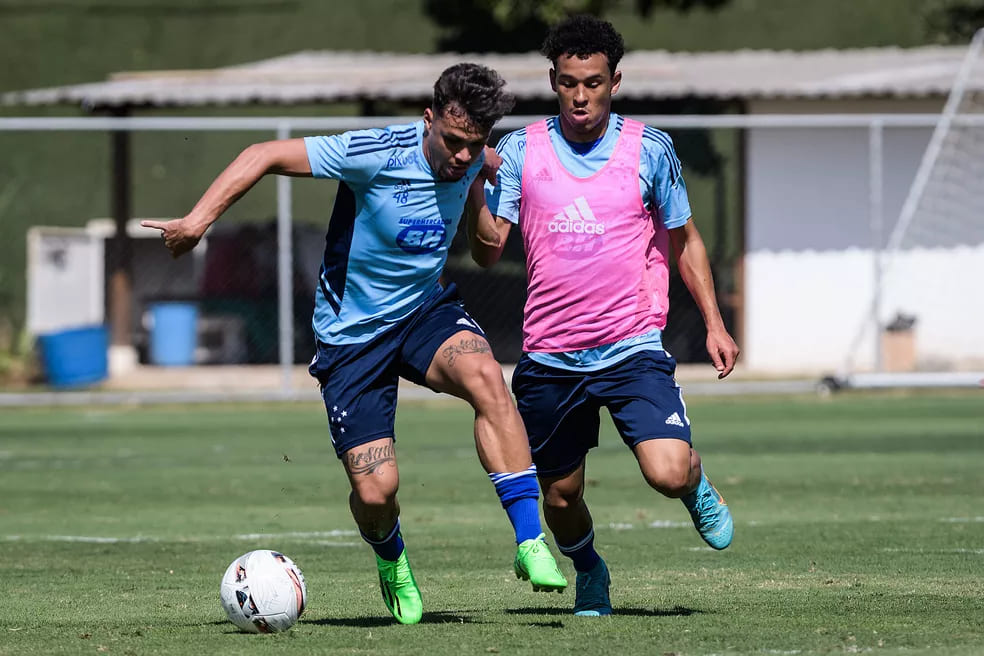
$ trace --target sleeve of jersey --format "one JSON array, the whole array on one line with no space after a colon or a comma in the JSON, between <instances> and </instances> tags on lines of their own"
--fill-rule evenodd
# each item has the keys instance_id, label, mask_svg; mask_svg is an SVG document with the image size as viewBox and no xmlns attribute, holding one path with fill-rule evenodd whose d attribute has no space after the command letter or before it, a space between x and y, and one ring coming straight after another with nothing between
<instances>
[{"instance_id":1,"label":"sleeve of jersey","mask_svg":"<svg viewBox=\"0 0 984 656\"><path fill-rule=\"evenodd\" d=\"M514 224L518 224L519 220L520 197L522 188L522 171L525 149L525 133L523 130L506 134L496 147L496 151L503 160L497 175L498 185L493 186L486 181L485 190L486 201L490 211L494 215L509 221Z\"/></svg>"},{"instance_id":2,"label":"sleeve of jersey","mask_svg":"<svg viewBox=\"0 0 984 656\"><path fill-rule=\"evenodd\" d=\"M657 208L659 217L667 229L677 228L685 225L692 215L685 182L682 175L681 165L669 136L657 130L658 134L655 139L644 138L645 152L644 162L648 165L647 178L650 182L653 202L653 206Z\"/></svg>"},{"instance_id":3,"label":"sleeve of jersey","mask_svg":"<svg viewBox=\"0 0 984 656\"><path fill-rule=\"evenodd\" d=\"M365 183L380 169L378 153L367 153L353 152L349 145L351 136L358 133L349 132L336 135L305 137L304 141L313 178L329 178L354 183Z\"/></svg>"}]
</instances>

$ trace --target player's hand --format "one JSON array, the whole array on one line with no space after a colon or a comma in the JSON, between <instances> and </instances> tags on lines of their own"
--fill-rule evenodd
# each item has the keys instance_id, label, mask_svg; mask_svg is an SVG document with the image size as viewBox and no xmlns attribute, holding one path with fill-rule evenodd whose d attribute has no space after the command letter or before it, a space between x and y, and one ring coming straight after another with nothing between
<instances>
[{"instance_id":1,"label":"player's hand","mask_svg":"<svg viewBox=\"0 0 984 656\"><path fill-rule=\"evenodd\" d=\"M493 148L486 146L484 150L485 156L483 166L479 173L478 179L489 182L493 186L497 186L497 172L503 161L499 155Z\"/></svg>"},{"instance_id":2,"label":"player's hand","mask_svg":"<svg viewBox=\"0 0 984 656\"><path fill-rule=\"evenodd\" d=\"M738 347L728 332L722 328L708 331L706 346L713 364L718 373L718 379L722 379L732 372L740 352Z\"/></svg>"},{"instance_id":3,"label":"player's hand","mask_svg":"<svg viewBox=\"0 0 984 656\"><path fill-rule=\"evenodd\" d=\"M191 250L197 245L204 234L206 226L193 221L188 217L166 221L142 220L141 226L160 230L165 246L175 258Z\"/></svg>"}]
</instances>

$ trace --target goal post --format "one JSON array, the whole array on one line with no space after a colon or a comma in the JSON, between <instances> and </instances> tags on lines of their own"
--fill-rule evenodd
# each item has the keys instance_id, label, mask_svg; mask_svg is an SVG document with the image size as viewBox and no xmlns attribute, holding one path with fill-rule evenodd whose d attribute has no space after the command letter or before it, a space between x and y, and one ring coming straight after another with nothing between
<instances>
[{"instance_id":1,"label":"goal post","mask_svg":"<svg viewBox=\"0 0 984 656\"><path fill-rule=\"evenodd\" d=\"M885 386L893 381L899 386L917 385L932 379L934 386L952 381L953 386L980 385L984 369L984 294L979 289L984 281L984 27L975 34L957 72L946 101L897 218L883 246L874 245L875 277L869 315L863 320L840 377L845 386ZM876 372L861 372L856 363L871 338L875 339Z\"/></svg>"}]
</instances>

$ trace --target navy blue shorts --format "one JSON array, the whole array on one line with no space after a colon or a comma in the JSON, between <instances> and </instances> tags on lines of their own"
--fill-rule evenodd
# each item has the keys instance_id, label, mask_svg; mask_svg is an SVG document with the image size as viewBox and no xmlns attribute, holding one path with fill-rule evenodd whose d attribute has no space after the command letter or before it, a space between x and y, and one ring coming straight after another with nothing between
<instances>
[{"instance_id":1,"label":"navy blue shorts","mask_svg":"<svg viewBox=\"0 0 984 656\"><path fill-rule=\"evenodd\" d=\"M630 447L649 439L673 438L691 443L691 432L681 391L674 378L676 361L662 350L637 353L610 367L594 372L577 372L540 365L524 353L513 375L512 384L519 411L526 426L538 475L551 476L566 474L577 468L589 450L598 446L600 407L607 408L624 443Z\"/></svg>"},{"instance_id":2,"label":"navy blue shorts","mask_svg":"<svg viewBox=\"0 0 984 656\"><path fill-rule=\"evenodd\" d=\"M401 322L365 343L338 345L330 345L318 342L317 351L308 372L318 380L328 416L332 442L339 458L349 449L380 438L393 437L399 376L426 387L425 375L439 347L454 334L466 330L487 339L478 324L467 314L457 293L456 287L452 284L439 295L431 299Z\"/></svg>"}]
</instances>

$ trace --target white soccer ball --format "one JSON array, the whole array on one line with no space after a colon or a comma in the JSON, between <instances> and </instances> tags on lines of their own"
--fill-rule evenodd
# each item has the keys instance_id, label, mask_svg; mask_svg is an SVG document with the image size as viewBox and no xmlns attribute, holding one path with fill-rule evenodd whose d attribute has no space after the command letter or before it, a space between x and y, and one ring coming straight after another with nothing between
<instances>
[{"instance_id":1,"label":"white soccer ball","mask_svg":"<svg viewBox=\"0 0 984 656\"><path fill-rule=\"evenodd\" d=\"M231 622L244 631L256 633L268 633L284 631L291 627L302 613L306 605L306 587L304 578L300 570L291 559L278 552L267 550L255 550L240 556L229 565L223 577L220 590L221 602Z\"/></svg>"}]
</instances>

